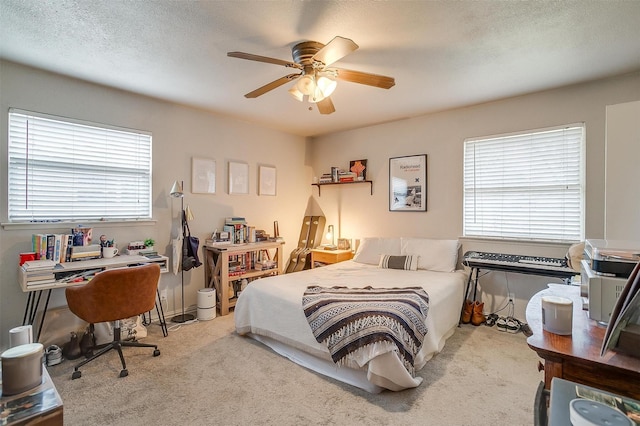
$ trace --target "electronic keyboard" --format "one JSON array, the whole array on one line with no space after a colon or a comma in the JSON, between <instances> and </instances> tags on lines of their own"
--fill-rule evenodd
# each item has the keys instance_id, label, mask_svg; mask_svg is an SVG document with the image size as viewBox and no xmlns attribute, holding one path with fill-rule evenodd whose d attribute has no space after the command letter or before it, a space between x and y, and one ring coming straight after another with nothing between
<instances>
[{"instance_id":1,"label":"electronic keyboard","mask_svg":"<svg viewBox=\"0 0 640 426\"><path fill-rule=\"evenodd\" d=\"M554 258L535 256L528 256L508 254L469 251L464 254L463 260L463 264L472 268L502 271L562 278L570 278L579 273L568 266L565 258Z\"/></svg>"}]
</instances>

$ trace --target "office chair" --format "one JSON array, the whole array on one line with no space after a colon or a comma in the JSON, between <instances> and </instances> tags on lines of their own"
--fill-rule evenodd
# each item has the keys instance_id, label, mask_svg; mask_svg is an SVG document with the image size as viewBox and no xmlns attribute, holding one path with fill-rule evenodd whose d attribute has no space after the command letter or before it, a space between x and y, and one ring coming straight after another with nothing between
<instances>
[{"instance_id":1,"label":"office chair","mask_svg":"<svg viewBox=\"0 0 640 426\"><path fill-rule=\"evenodd\" d=\"M103 322L114 322L113 339L109 344L75 366L72 375L73 380L81 377L80 367L114 349L118 352L122 366L119 377L126 377L128 373L122 350L122 346L145 347L154 348L153 357L160 355L157 345L145 344L134 341L125 341L121 340L120 320L132 317L149 311L154 308L157 289L160 273L159 264L151 263L146 265L105 271L98 274L87 283L83 285L66 288L65 293L69 310L83 320L91 324Z\"/></svg>"}]
</instances>

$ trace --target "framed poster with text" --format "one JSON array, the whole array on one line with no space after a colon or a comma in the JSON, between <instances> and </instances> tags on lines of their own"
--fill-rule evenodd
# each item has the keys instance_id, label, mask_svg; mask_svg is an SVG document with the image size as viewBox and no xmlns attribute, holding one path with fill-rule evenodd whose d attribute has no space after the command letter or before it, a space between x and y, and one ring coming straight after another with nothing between
<instances>
[{"instance_id":1,"label":"framed poster with text","mask_svg":"<svg viewBox=\"0 0 640 426\"><path fill-rule=\"evenodd\" d=\"M389 211L418 211L423 212L427 211L427 154L390 158L389 167Z\"/></svg>"}]
</instances>

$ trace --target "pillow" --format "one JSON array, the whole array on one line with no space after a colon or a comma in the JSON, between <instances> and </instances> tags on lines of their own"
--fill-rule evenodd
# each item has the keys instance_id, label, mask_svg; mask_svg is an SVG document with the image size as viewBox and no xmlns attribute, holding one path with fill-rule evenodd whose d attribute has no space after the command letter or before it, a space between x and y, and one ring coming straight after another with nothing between
<instances>
[{"instance_id":1,"label":"pillow","mask_svg":"<svg viewBox=\"0 0 640 426\"><path fill-rule=\"evenodd\" d=\"M457 240L446 240L415 238L402 238L401 243L401 253L407 255L418 255L418 269L422 269L441 272L453 272L456 268L459 243Z\"/></svg>"},{"instance_id":2,"label":"pillow","mask_svg":"<svg viewBox=\"0 0 640 426\"><path fill-rule=\"evenodd\" d=\"M379 265L380 268L387 269L393 269L410 270L414 271L417 270L418 260L418 256L410 255L395 256L391 255L381 255Z\"/></svg>"},{"instance_id":3,"label":"pillow","mask_svg":"<svg viewBox=\"0 0 640 426\"><path fill-rule=\"evenodd\" d=\"M401 255L400 238L362 238L360 244L360 245L353 259L354 262L376 265L378 265L380 260L380 256L384 254L395 255Z\"/></svg>"}]
</instances>

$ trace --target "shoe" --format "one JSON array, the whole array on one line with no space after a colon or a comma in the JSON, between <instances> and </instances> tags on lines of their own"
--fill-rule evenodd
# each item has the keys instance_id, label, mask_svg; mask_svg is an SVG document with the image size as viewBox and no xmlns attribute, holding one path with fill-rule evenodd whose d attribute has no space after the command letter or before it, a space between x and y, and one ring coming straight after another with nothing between
<instances>
[{"instance_id":1,"label":"shoe","mask_svg":"<svg viewBox=\"0 0 640 426\"><path fill-rule=\"evenodd\" d=\"M486 318L484 314L483 313L484 303L482 302L475 301L473 307L473 312L471 320L471 322L474 326L478 326L485 322Z\"/></svg>"},{"instance_id":2,"label":"shoe","mask_svg":"<svg viewBox=\"0 0 640 426\"><path fill-rule=\"evenodd\" d=\"M489 315L488 315L486 320L485 325L490 327L494 326L499 318L497 314L493 313Z\"/></svg>"},{"instance_id":3,"label":"shoe","mask_svg":"<svg viewBox=\"0 0 640 426\"><path fill-rule=\"evenodd\" d=\"M518 333L520 330L520 325L519 321L511 317L508 317L506 321L506 331L510 333Z\"/></svg>"},{"instance_id":4,"label":"shoe","mask_svg":"<svg viewBox=\"0 0 640 426\"><path fill-rule=\"evenodd\" d=\"M501 317L496 321L496 325L499 331L503 331L503 332L507 330L507 320L505 317Z\"/></svg>"},{"instance_id":5,"label":"shoe","mask_svg":"<svg viewBox=\"0 0 640 426\"><path fill-rule=\"evenodd\" d=\"M462 313L461 320L462 323L467 324L471 322L471 320L473 309L473 302L467 300L466 299L464 308Z\"/></svg>"},{"instance_id":6,"label":"shoe","mask_svg":"<svg viewBox=\"0 0 640 426\"><path fill-rule=\"evenodd\" d=\"M533 335L533 333L531 329L528 325L527 323L521 323L520 325L520 329L526 337L529 337Z\"/></svg>"}]
</instances>

